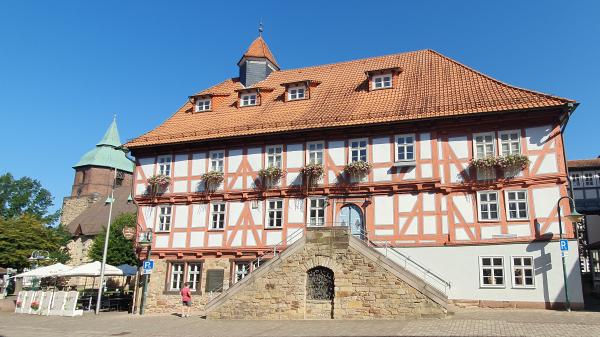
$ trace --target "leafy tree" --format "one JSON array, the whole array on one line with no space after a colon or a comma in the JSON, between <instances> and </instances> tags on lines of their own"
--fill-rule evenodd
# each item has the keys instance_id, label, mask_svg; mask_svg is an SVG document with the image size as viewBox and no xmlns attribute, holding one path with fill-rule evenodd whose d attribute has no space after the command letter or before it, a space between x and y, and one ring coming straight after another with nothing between
<instances>
[{"instance_id":1,"label":"leafy tree","mask_svg":"<svg viewBox=\"0 0 600 337\"><path fill-rule=\"evenodd\" d=\"M24 215L5 218L0 217L0 266L16 268L20 270L26 267L31 267L32 263L28 259L34 250L44 250L49 252L51 259L46 261L40 261L40 264L50 264L56 262L66 263L70 258L64 247L66 243L62 227L54 228L46 227L41 219L33 215L26 214Z\"/></svg>"},{"instance_id":2,"label":"leafy tree","mask_svg":"<svg viewBox=\"0 0 600 337\"><path fill-rule=\"evenodd\" d=\"M54 223L59 217L59 211L52 214L48 214L48 208L53 205L53 198L51 194L47 189L43 188L39 181L28 177L23 177L19 179L15 179L10 173L6 173L0 176L0 218L6 219L20 216L27 214L42 220L46 224Z\"/></svg>"},{"instance_id":3,"label":"leafy tree","mask_svg":"<svg viewBox=\"0 0 600 337\"><path fill-rule=\"evenodd\" d=\"M138 261L134 249L133 242L125 238L122 233L123 227L136 227L136 215L133 213L123 213L116 218L111 224L106 263L116 266L123 264L137 265ZM102 261L106 230L104 227L103 230L96 236L88 254L90 258L96 261Z\"/></svg>"}]
</instances>

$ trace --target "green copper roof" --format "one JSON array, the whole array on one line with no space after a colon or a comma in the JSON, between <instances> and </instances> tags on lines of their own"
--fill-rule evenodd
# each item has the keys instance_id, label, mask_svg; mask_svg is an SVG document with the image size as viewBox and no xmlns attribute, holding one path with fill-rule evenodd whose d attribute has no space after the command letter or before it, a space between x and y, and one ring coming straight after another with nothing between
<instances>
[{"instance_id":1,"label":"green copper roof","mask_svg":"<svg viewBox=\"0 0 600 337\"><path fill-rule=\"evenodd\" d=\"M127 172L133 172L134 166L133 161L128 158L123 151L117 149L115 148L121 145L115 117L102 139L97 143L96 147L85 154L81 158L74 168L85 166L96 166L114 168Z\"/></svg>"}]
</instances>

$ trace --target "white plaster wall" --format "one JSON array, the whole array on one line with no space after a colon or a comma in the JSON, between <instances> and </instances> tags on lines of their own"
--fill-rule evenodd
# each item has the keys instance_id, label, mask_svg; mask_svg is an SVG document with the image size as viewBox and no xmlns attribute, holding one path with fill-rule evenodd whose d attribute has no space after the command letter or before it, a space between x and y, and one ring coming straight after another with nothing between
<instances>
[{"instance_id":1,"label":"white plaster wall","mask_svg":"<svg viewBox=\"0 0 600 337\"><path fill-rule=\"evenodd\" d=\"M227 162L227 172L230 173L235 173L238 169L240 165L243 155L243 150L241 149L233 149L228 151Z\"/></svg>"},{"instance_id":2,"label":"white plaster wall","mask_svg":"<svg viewBox=\"0 0 600 337\"><path fill-rule=\"evenodd\" d=\"M290 144L286 146L287 152L287 167L290 168L299 168L303 166L304 151L303 150L303 144Z\"/></svg>"},{"instance_id":3,"label":"white plaster wall","mask_svg":"<svg viewBox=\"0 0 600 337\"><path fill-rule=\"evenodd\" d=\"M205 232L201 232L195 231L190 233L190 247L203 247L204 245L204 238Z\"/></svg>"},{"instance_id":4,"label":"white plaster wall","mask_svg":"<svg viewBox=\"0 0 600 337\"><path fill-rule=\"evenodd\" d=\"M186 246L187 233L185 232L176 232L174 233L173 234L173 240L172 247L175 248L185 248Z\"/></svg>"},{"instance_id":5,"label":"white plaster wall","mask_svg":"<svg viewBox=\"0 0 600 337\"><path fill-rule=\"evenodd\" d=\"M184 181L175 181L173 184L173 192L176 193L186 193L187 191L188 181L186 180L182 180Z\"/></svg>"},{"instance_id":6,"label":"white plaster wall","mask_svg":"<svg viewBox=\"0 0 600 337\"><path fill-rule=\"evenodd\" d=\"M414 207L418 197L417 194L399 194L398 197L398 211L401 212L411 212Z\"/></svg>"},{"instance_id":7,"label":"white plaster wall","mask_svg":"<svg viewBox=\"0 0 600 337\"><path fill-rule=\"evenodd\" d=\"M275 245L281 243L283 240L282 235L282 231L280 230L270 230L266 231L266 244L269 245Z\"/></svg>"},{"instance_id":8,"label":"white plaster wall","mask_svg":"<svg viewBox=\"0 0 600 337\"><path fill-rule=\"evenodd\" d=\"M147 186L145 183L139 183L137 184L136 185L136 195L142 195L146 192Z\"/></svg>"},{"instance_id":9,"label":"white plaster wall","mask_svg":"<svg viewBox=\"0 0 600 337\"><path fill-rule=\"evenodd\" d=\"M262 167L262 148L258 147L253 147L255 148L248 148L247 153L247 159L253 171L257 171L261 169Z\"/></svg>"},{"instance_id":10,"label":"white plaster wall","mask_svg":"<svg viewBox=\"0 0 600 337\"><path fill-rule=\"evenodd\" d=\"M192 210L191 228L192 227L206 227L206 221L207 209L208 205L206 204L194 204Z\"/></svg>"},{"instance_id":11,"label":"white plaster wall","mask_svg":"<svg viewBox=\"0 0 600 337\"><path fill-rule=\"evenodd\" d=\"M534 127L525 129L527 149L530 150L540 150L544 145L548 139L551 131L551 125L546 125L544 126Z\"/></svg>"},{"instance_id":12,"label":"white plaster wall","mask_svg":"<svg viewBox=\"0 0 600 337\"><path fill-rule=\"evenodd\" d=\"M391 172L389 168L383 167L385 168L374 168L373 171L373 181L377 182L384 181L391 181L392 177Z\"/></svg>"},{"instance_id":13,"label":"white plaster wall","mask_svg":"<svg viewBox=\"0 0 600 337\"><path fill-rule=\"evenodd\" d=\"M556 155L553 153L551 153L544 156L539 168L537 174L542 174L557 173L558 171L558 167Z\"/></svg>"},{"instance_id":14,"label":"white plaster wall","mask_svg":"<svg viewBox=\"0 0 600 337\"><path fill-rule=\"evenodd\" d=\"M208 246L211 247L219 247L223 246L223 234L222 232L214 233L210 233L209 231L208 236Z\"/></svg>"},{"instance_id":15,"label":"white plaster wall","mask_svg":"<svg viewBox=\"0 0 600 337\"><path fill-rule=\"evenodd\" d=\"M155 158L153 157L150 157L146 158L139 158L138 160L143 173L144 173L146 179L152 176L153 174ZM137 177L140 178L142 177Z\"/></svg>"},{"instance_id":16,"label":"white plaster wall","mask_svg":"<svg viewBox=\"0 0 600 337\"><path fill-rule=\"evenodd\" d=\"M435 193L422 193L423 203L423 211L435 211Z\"/></svg>"},{"instance_id":17,"label":"white plaster wall","mask_svg":"<svg viewBox=\"0 0 600 337\"><path fill-rule=\"evenodd\" d=\"M394 161L390 157L390 141L389 137L383 137L379 138L372 138L372 145L373 163L381 163Z\"/></svg>"},{"instance_id":18,"label":"white plaster wall","mask_svg":"<svg viewBox=\"0 0 600 337\"><path fill-rule=\"evenodd\" d=\"M345 165L345 142L343 141L331 141L329 142L328 143L328 151L331 158L334 164L337 166Z\"/></svg>"},{"instance_id":19,"label":"white plaster wall","mask_svg":"<svg viewBox=\"0 0 600 337\"><path fill-rule=\"evenodd\" d=\"M153 228L156 209L156 207L148 206L143 206L139 208L142 215L147 228Z\"/></svg>"},{"instance_id":20,"label":"white plaster wall","mask_svg":"<svg viewBox=\"0 0 600 337\"><path fill-rule=\"evenodd\" d=\"M457 157L459 159L464 159L468 158L468 145L467 136L458 136L454 137L450 137L448 138L448 142L449 146L454 153ZM444 157L439 157L442 158Z\"/></svg>"},{"instance_id":21,"label":"white plaster wall","mask_svg":"<svg viewBox=\"0 0 600 337\"><path fill-rule=\"evenodd\" d=\"M383 195L385 196L374 196L374 217L375 225L384 225L393 224L394 214L393 200L393 196Z\"/></svg>"},{"instance_id":22,"label":"white plaster wall","mask_svg":"<svg viewBox=\"0 0 600 337\"><path fill-rule=\"evenodd\" d=\"M528 206L534 205L535 217L548 217L554 209L556 207L556 203L560 197L560 191L558 186L552 186L554 187L540 188L536 188L532 190L533 200L528 202Z\"/></svg>"},{"instance_id":23,"label":"white plaster wall","mask_svg":"<svg viewBox=\"0 0 600 337\"><path fill-rule=\"evenodd\" d=\"M169 235L167 234L165 235L156 235L155 244L154 248L166 248L168 247L169 239Z\"/></svg>"},{"instance_id":24,"label":"white plaster wall","mask_svg":"<svg viewBox=\"0 0 600 337\"><path fill-rule=\"evenodd\" d=\"M454 211L460 213L464 219L466 223L474 223L474 213L472 200L472 196L469 194L464 194L462 195L456 195L452 197L452 202L453 200L455 206ZM457 217L454 222L459 222Z\"/></svg>"},{"instance_id":25,"label":"white plaster wall","mask_svg":"<svg viewBox=\"0 0 600 337\"><path fill-rule=\"evenodd\" d=\"M186 205L175 205L174 208L174 227L177 228L186 228L188 224L188 206Z\"/></svg>"},{"instance_id":26,"label":"white plaster wall","mask_svg":"<svg viewBox=\"0 0 600 337\"><path fill-rule=\"evenodd\" d=\"M174 176L177 177L184 177L188 175L188 155L186 154L180 154L175 156L174 167Z\"/></svg>"},{"instance_id":27,"label":"white plaster wall","mask_svg":"<svg viewBox=\"0 0 600 337\"><path fill-rule=\"evenodd\" d=\"M238 221L244 206L244 201L239 201L241 202L229 202L228 205L228 210L226 214L227 214L228 219L227 224L230 226L234 226L236 225Z\"/></svg>"},{"instance_id":28,"label":"white plaster wall","mask_svg":"<svg viewBox=\"0 0 600 337\"><path fill-rule=\"evenodd\" d=\"M433 171L432 164L421 164L421 177L424 178L432 178L433 176Z\"/></svg>"},{"instance_id":29,"label":"white plaster wall","mask_svg":"<svg viewBox=\"0 0 600 337\"><path fill-rule=\"evenodd\" d=\"M547 302L564 302L564 297L561 259L559 243L555 242L542 242L511 244L444 247L404 247L396 249L424 266L452 284L448 294L451 299L510 301ZM504 288L480 288L479 265L479 256L504 256L504 271L506 278ZM535 271L535 288L531 289L512 288L512 281L511 256L533 256ZM574 303L582 303L583 299L576 241L570 241L567 261L569 298ZM388 252L388 257L398 262L403 266L404 262L395 254ZM418 275L423 274L410 269Z\"/></svg>"},{"instance_id":30,"label":"white plaster wall","mask_svg":"<svg viewBox=\"0 0 600 337\"><path fill-rule=\"evenodd\" d=\"M253 208L251 205L251 213L253 221L255 225L262 225L263 221L262 211L263 207L263 201L258 201L258 206L257 208Z\"/></svg>"},{"instance_id":31,"label":"white plaster wall","mask_svg":"<svg viewBox=\"0 0 600 337\"><path fill-rule=\"evenodd\" d=\"M288 210L287 215L288 219L288 223L304 223L304 200L302 199L289 199L288 202Z\"/></svg>"},{"instance_id":32,"label":"white plaster wall","mask_svg":"<svg viewBox=\"0 0 600 337\"><path fill-rule=\"evenodd\" d=\"M192 156L192 175L196 176L204 174L206 170L206 153L202 152L203 153L193 153Z\"/></svg>"}]
</instances>

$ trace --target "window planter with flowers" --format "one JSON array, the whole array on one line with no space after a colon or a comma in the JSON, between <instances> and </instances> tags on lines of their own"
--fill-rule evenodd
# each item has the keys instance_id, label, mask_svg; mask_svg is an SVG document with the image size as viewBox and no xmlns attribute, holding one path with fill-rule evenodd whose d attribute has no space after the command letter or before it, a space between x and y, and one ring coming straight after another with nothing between
<instances>
[{"instance_id":1,"label":"window planter with flowers","mask_svg":"<svg viewBox=\"0 0 600 337\"><path fill-rule=\"evenodd\" d=\"M511 154L506 156L494 157L489 157L478 159L475 158L470 161L470 166L475 168L484 175L488 176L492 173L494 173L496 169L500 169L505 172L506 176L513 177L528 166L530 162L527 156L520 154Z\"/></svg>"},{"instance_id":2,"label":"window planter with flowers","mask_svg":"<svg viewBox=\"0 0 600 337\"><path fill-rule=\"evenodd\" d=\"M205 185L205 189L210 192L214 192L224 180L224 173L220 171L210 171L202 175L201 179L202 179Z\"/></svg>"},{"instance_id":3,"label":"window planter with flowers","mask_svg":"<svg viewBox=\"0 0 600 337\"><path fill-rule=\"evenodd\" d=\"M148 191L151 196L164 193L164 192L169 185L170 181L170 177L164 175L158 174L160 175L155 175L150 177L148 180Z\"/></svg>"},{"instance_id":4,"label":"window planter with flowers","mask_svg":"<svg viewBox=\"0 0 600 337\"><path fill-rule=\"evenodd\" d=\"M34 311L38 311L40 307L40 303L38 301L35 301L31 302L30 308Z\"/></svg>"},{"instance_id":5,"label":"window planter with flowers","mask_svg":"<svg viewBox=\"0 0 600 337\"><path fill-rule=\"evenodd\" d=\"M307 186L314 186L318 185L319 180L323 177L324 173L324 168L322 164L315 163L311 163L304 166L300 171L304 178Z\"/></svg>"},{"instance_id":6,"label":"window planter with flowers","mask_svg":"<svg viewBox=\"0 0 600 337\"><path fill-rule=\"evenodd\" d=\"M17 308L21 308L22 306L22 301L16 301L16 306Z\"/></svg>"},{"instance_id":7,"label":"window planter with flowers","mask_svg":"<svg viewBox=\"0 0 600 337\"><path fill-rule=\"evenodd\" d=\"M278 167L270 167L263 169L259 170L258 174L260 178L264 188L268 188L276 185L280 180L283 175L284 175L285 171Z\"/></svg>"},{"instance_id":8,"label":"window planter with flowers","mask_svg":"<svg viewBox=\"0 0 600 337\"><path fill-rule=\"evenodd\" d=\"M360 180L368 174L372 168L372 164L368 162L360 160L362 161L355 161L347 164L344 169L344 172L348 175L353 179Z\"/></svg>"}]
</instances>

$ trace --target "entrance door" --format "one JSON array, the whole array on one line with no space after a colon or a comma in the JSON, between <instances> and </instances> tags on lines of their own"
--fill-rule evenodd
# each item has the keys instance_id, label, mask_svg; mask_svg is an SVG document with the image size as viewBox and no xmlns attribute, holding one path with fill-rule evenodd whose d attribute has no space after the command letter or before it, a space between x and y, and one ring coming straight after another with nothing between
<instances>
[{"instance_id":1,"label":"entrance door","mask_svg":"<svg viewBox=\"0 0 600 337\"><path fill-rule=\"evenodd\" d=\"M352 234L361 238L362 239L365 233L364 228L364 224L361 209L357 206L353 204L349 204L341 207L338 217L338 221L341 226L349 226Z\"/></svg>"}]
</instances>

